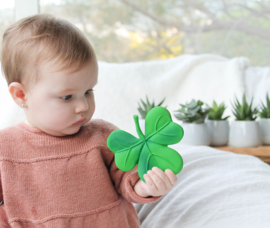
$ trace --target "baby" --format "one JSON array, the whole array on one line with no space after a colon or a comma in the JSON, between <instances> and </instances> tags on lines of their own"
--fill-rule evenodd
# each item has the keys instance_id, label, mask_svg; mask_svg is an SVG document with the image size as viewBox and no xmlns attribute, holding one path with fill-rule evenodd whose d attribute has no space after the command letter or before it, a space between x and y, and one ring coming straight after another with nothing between
<instances>
[{"instance_id":1,"label":"baby","mask_svg":"<svg viewBox=\"0 0 270 228\"><path fill-rule=\"evenodd\" d=\"M33 228L33 227L54 228L71 227L75 228L104 227L140 227L137 213L132 203L152 203L171 190L177 179L175 174L170 170L163 171L155 167L144 176L146 183L139 179L137 167L128 172L124 172L118 169L114 160L114 153L109 150L106 143L107 139L111 132L118 129L112 124L100 119L91 119L95 110L94 88L98 81L98 65L94 50L89 42L77 28L67 21L58 19L51 15L36 15L21 20L10 26L4 34L1 55L1 66L9 87L9 91L15 103L24 109L26 120L4 129L0 130L0 169L1 173L0 192L0 227Z\"/></svg>"}]
</instances>

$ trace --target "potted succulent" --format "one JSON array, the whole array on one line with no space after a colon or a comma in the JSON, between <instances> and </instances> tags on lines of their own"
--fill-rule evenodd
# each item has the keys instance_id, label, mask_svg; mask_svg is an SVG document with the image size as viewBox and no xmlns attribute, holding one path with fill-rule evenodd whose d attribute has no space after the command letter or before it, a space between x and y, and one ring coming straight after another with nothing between
<instances>
[{"instance_id":1,"label":"potted succulent","mask_svg":"<svg viewBox=\"0 0 270 228\"><path fill-rule=\"evenodd\" d=\"M199 100L197 101L193 99L190 103L182 104L180 104L181 108L179 108L181 109L174 111L178 113L173 115L183 123L179 124L182 126L185 133L184 136L180 142L180 143L184 144L197 145L209 145L210 143L210 135L209 135L207 126L205 122L205 119L210 107L206 106L203 106L203 102Z\"/></svg>"},{"instance_id":2,"label":"potted succulent","mask_svg":"<svg viewBox=\"0 0 270 228\"><path fill-rule=\"evenodd\" d=\"M266 106L264 105L262 101L261 100L261 104L259 112L260 120L259 118L259 122L261 133L261 137L263 145L264 144L270 144L270 102L268 94L267 93L266 100Z\"/></svg>"},{"instance_id":3,"label":"potted succulent","mask_svg":"<svg viewBox=\"0 0 270 228\"><path fill-rule=\"evenodd\" d=\"M228 144L229 132L229 123L227 119L231 116L227 116L223 118L222 117L226 108L227 108L223 101L219 106L214 100L211 108L210 106L210 109L208 113L208 117L206 120L207 125L209 130L210 138L210 145L213 146L223 146Z\"/></svg>"},{"instance_id":4,"label":"potted succulent","mask_svg":"<svg viewBox=\"0 0 270 228\"><path fill-rule=\"evenodd\" d=\"M250 105L247 101L244 93L242 100L242 105L235 96L235 101L232 105L233 109L233 113L236 119L234 119L236 120L231 122L229 137L229 145L233 147L257 147L261 144L261 140L260 129L258 121L255 121L258 116L258 111L257 107L253 108L252 109L253 97L252 97Z\"/></svg>"},{"instance_id":5,"label":"potted succulent","mask_svg":"<svg viewBox=\"0 0 270 228\"><path fill-rule=\"evenodd\" d=\"M140 115L139 122L140 127L143 133L145 133L145 120L146 116L151 109L157 106L161 106L163 103L165 99L165 97L159 104L155 105L155 102L150 103L148 98L146 95L146 101L144 101L141 99L140 99L142 104L141 106L139 102L138 105L139 105L138 110ZM165 109L167 107L166 105Z\"/></svg>"}]
</instances>

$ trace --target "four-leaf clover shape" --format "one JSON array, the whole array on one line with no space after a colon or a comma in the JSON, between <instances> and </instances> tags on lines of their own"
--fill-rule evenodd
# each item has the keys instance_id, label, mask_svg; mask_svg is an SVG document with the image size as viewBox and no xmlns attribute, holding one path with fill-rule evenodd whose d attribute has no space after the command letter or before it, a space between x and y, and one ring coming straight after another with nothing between
<instances>
[{"instance_id":1,"label":"four-leaf clover shape","mask_svg":"<svg viewBox=\"0 0 270 228\"><path fill-rule=\"evenodd\" d=\"M107 140L107 144L110 150L115 153L115 163L119 169L125 172L129 171L134 168L137 163L138 165L138 173L141 180L145 182L143 175L145 174L154 167L157 167L164 171L168 169L172 170L176 174L180 172L183 166L183 160L179 153L168 147L168 145L178 143L182 138L184 134L182 127L172 121L171 115L167 109L163 107L157 106L149 111L145 119L145 136L141 131L138 120L138 115L133 116L136 125L136 129L139 137L139 139L135 137L131 134L122 130L113 131L109 136Z\"/></svg>"}]
</instances>

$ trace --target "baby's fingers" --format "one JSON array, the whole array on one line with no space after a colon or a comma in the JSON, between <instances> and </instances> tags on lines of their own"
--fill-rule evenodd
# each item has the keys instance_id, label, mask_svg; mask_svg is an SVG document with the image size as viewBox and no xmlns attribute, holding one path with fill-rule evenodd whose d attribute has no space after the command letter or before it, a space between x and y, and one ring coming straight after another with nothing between
<instances>
[{"instance_id":1,"label":"baby's fingers","mask_svg":"<svg viewBox=\"0 0 270 228\"><path fill-rule=\"evenodd\" d=\"M165 191L166 189L166 185L163 179L158 175L157 174L157 173L151 170L149 170L148 173L149 177L150 176L154 183L159 193L161 192L161 193Z\"/></svg>"},{"instance_id":2,"label":"baby's fingers","mask_svg":"<svg viewBox=\"0 0 270 228\"><path fill-rule=\"evenodd\" d=\"M165 186L165 189L171 189L172 187L171 183L165 172L159 168L155 167L152 168L152 169L156 174L157 175L161 178L159 179L162 179Z\"/></svg>"},{"instance_id":3,"label":"baby's fingers","mask_svg":"<svg viewBox=\"0 0 270 228\"><path fill-rule=\"evenodd\" d=\"M157 190L156 186L154 182L151 178L149 174L145 174L144 176L146 188L145 191L146 189L147 193L152 194L152 193L157 191Z\"/></svg>"},{"instance_id":4,"label":"baby's fingers","mask_svg":"<svg viewBox=\"0 0 270 228\"><path fill-rule=\"evenodd\" d=\"M166 169L165 172L165 173L170 181L170 182L173 186L177 181L177 177L170 169Z\"/></svg>"}]
</instances>

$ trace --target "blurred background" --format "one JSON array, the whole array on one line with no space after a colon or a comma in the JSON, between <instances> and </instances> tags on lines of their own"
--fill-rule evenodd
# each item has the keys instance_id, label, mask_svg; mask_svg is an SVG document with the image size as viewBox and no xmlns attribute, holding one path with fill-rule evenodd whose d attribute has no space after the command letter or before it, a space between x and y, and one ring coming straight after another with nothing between
<instances>
[{"instance_id":1,"label":"blurred background","mask_svg":"<svg viewBox=\"0 0 270 228\"><path fill-rule=\"evenodd\" d=\"M139 0L135 1L129 0L16 0L16 4L22 4L31 1L35 1L38 7L38 13L49 13L67 20L73 23L83 32L93 45L99 61L113 62L117 63L126 62L134 62L158 59L166 59L185 54L192 54L211 53L221 55L229 58L241 56L249 57L251 66L270 66L270 0L264 0L158 0ZM1 38L6 28L16 20L16 6L14 0L0 0L0 34Z\"/></svg>"}]
</instances>

